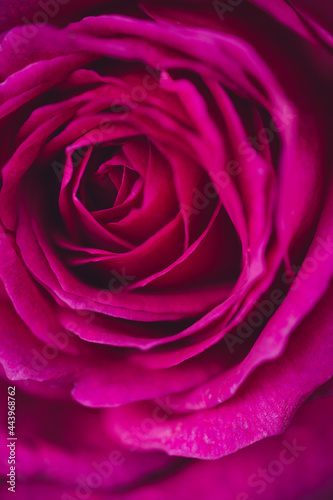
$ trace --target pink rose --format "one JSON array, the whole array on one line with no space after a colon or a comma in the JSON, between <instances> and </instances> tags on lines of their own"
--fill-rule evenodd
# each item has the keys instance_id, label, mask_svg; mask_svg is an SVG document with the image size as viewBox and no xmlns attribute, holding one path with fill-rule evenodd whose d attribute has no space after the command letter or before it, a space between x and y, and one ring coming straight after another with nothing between
<instances>
[{"instance_id":1,"label":"pink rose","mask_svg":"<svg viewBox=\"0 0 333 500\"><path fill-rule=\"evenodd\" d=\"M332 487L324 444L333 437L323 416L320 431L310 423L320 411L331 412L332 342L333 199L332 168L332 35L333 9L328 3L249 0L182 3L45 0L6 0L0 8L1 45L0 56L1 171L0 222L1 362L5 379L17 387L17 404L25 408L27 431L22 432L17 460L18 498L109 498L191 498L225 499L276 498L317 498ZM282 438L296 410L316 391L317 397L305 403ZM293 479L283 485L277 478L286 469ZM207 476L209 491L197 484L201 474ZM257 471L267 462L266 478ZM107 454L107 465L101 469L99 460ZM35 449L29 441L33 436L37 441ZM9 467L4 456L4 476Z\"/></svg>"}]
</instances>

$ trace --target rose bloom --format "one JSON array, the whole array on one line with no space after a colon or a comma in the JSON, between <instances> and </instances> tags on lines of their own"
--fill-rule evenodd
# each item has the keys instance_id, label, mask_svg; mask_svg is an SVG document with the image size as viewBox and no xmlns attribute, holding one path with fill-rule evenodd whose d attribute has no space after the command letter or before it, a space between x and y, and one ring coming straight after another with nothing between
<instances>
[{"instance_id":1,"label":"rose bloom","mask_svg":"<svg viewBox=\"0 0 333 500\"><path fill-rule=\"evenodd\" d=\"M44 500L196 500L331 500L333 496L332 470L333 356L332 278L333 264L332 101L333 65L333 6L328 0L232 0L220 1L2 0L0 7L0 163L1 429L1 498Z\"/></svg>"}]
</instances>

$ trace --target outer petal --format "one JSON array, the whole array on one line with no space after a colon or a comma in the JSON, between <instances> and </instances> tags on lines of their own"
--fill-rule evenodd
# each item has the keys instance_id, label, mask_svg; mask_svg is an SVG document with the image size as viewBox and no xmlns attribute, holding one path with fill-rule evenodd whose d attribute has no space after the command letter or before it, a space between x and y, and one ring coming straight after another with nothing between
<instances>
[{"instance_id":1,"label":"outer petal","mask_svg":"<svg viewBox=\"0 0 333 500\"><path fill-rule=\"evenodd\" d=\"M333 295L333 283L325 296L295 331L284 354L274 362L263 365L255 371L233 398L212 410L195 413L184 417L174 416L167 422L157 424L150 430L140 435L140 446L144 449L162 449L173 455L178 455L208 459L215 459L233 452L265 437L278 434L285 428L296 409L308 395L333 376L333 314L331 310L331 303ZM140 421L151 412L148 404L126 406L110 411L110 430L114 427L119 437L128 445L137 442ZM132 428L131 434L125 429Z\"/></svg>"}]
</instances>

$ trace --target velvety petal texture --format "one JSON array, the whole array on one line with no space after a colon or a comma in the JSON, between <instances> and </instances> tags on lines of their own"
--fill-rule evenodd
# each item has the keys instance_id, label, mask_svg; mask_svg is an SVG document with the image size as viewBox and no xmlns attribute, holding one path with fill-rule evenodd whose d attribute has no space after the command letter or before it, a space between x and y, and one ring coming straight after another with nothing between
<instances>
[{"instance_id":1,"label":"velvety petal texture","mask_svg":"<svg viewBox=\"0 0 333 500\"><path fill-rule=\"evenodd\" d=\"M17 498L74 500L79 498L106 499L248 500L253 499L332 500L329 418L332 414L333 338L332 296L333 252L332 106L333 60L333 9L330 1L298 0L156 1L3 0L0 6L0 349L1 389L6 399L6 383L16 385L18 407ZM5 480L9 464L5 452L1 457L1 471ZM7 427L1 427L2 436L6 441Z\"/></svg>"}]
</instances>

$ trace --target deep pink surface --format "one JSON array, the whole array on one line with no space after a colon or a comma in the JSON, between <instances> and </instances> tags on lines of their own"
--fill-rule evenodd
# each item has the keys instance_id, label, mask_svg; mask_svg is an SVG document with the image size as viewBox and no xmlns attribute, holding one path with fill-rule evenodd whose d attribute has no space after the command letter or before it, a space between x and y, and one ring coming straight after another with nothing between
<instances>
[{"instance_id":1,"label":"deep pink surface","mask_svg":"<svg viewBox=\"0 0 333 500\"><path fill-rule=\"evenodd\" d=\"M333 370L332 272L333 268L332 99L333 8L329 2L243 0L223 11L223 2L117 2L95 1L52 3L56 13L47 15L47 24L32 26L42 11L38 1L4 0L0 7L0 142L1 187L0 192L0 360L4 378L18 386L19 481L16 498L74 498L78 475L90 476L91 464L117 448L124 461L89 494L91 498L247 500L252 499L331 499L330 456L332 403L330 382ZM283 443L296 441L306 449L257 492L249 479L259 468L279 459ZM2 457L1 472L7 474L6 454Z\"/></svg>"}]
</instances>

